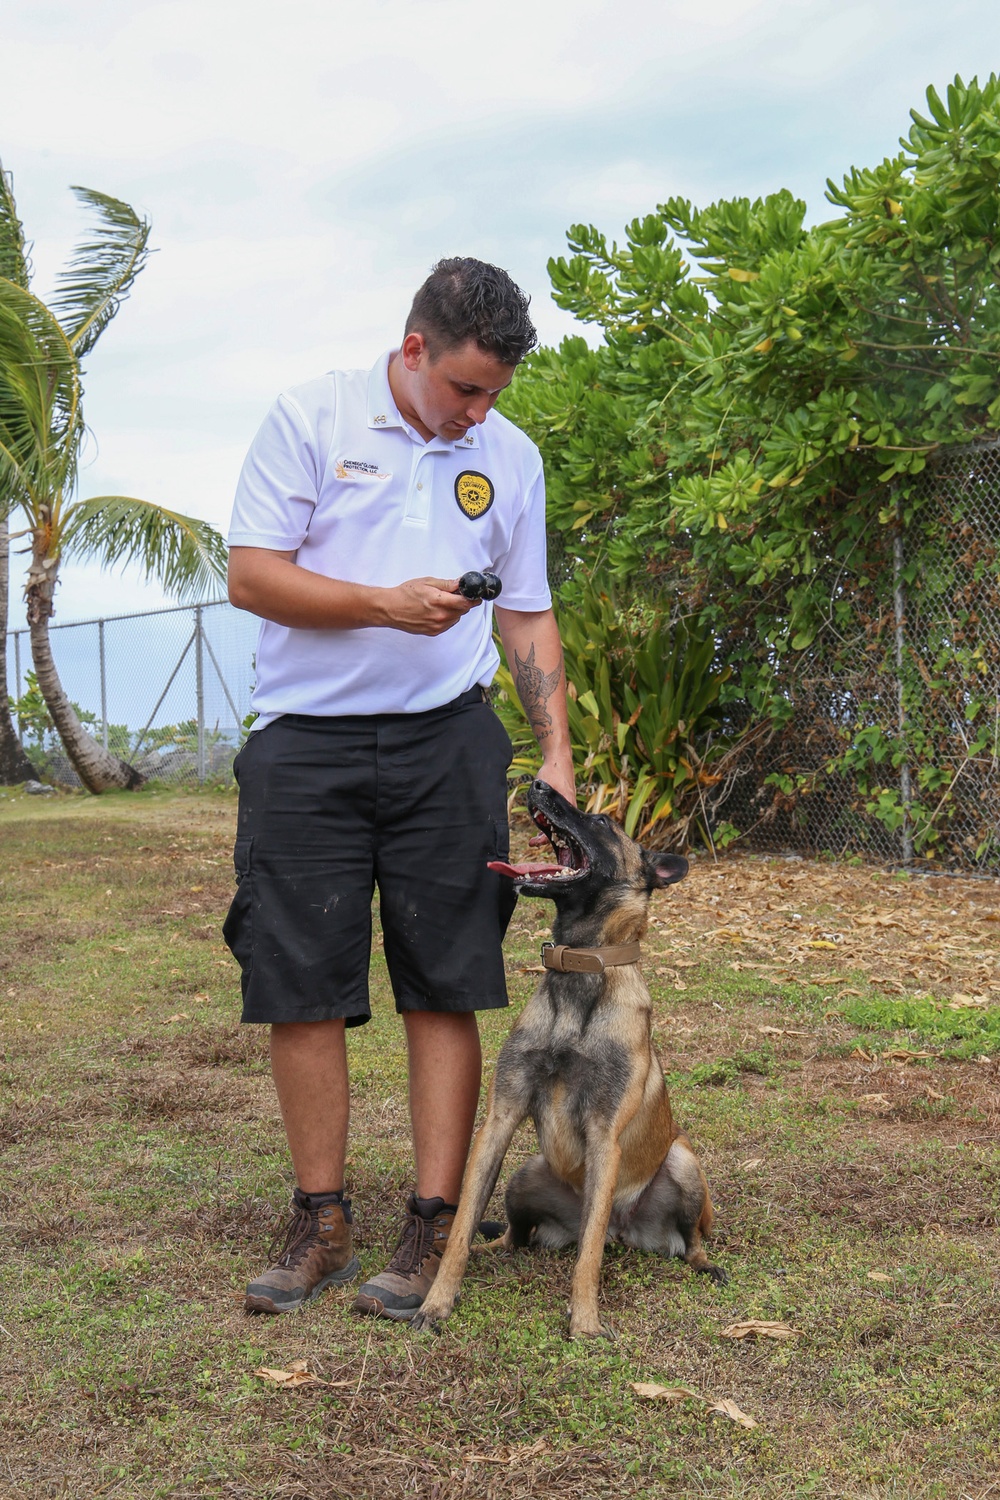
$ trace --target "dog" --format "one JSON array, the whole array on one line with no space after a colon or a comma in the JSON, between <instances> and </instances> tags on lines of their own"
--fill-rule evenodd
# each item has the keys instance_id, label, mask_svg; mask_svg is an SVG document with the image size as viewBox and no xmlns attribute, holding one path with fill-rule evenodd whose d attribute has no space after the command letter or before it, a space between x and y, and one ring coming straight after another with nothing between
<instances>
[{"instance_id":1,"label":"dog","mask_svg":"<svg viewBox=\"0 0 1000 1500\"><path fill-rule=\"evenodd\" d=\"M689 868L682 856L644 851L608 816L583 814L542 780L529 787L528 810L555 850L557 864L491 864L491 868L517 882L521 894L555 901L554 942L542 949L546 972L499 1053L485 1120L475 1139L448 1245L431 1288L411 1326L435 1329L454 1310L475 1230L495 1186L506 1151L519 1124L531 1115L541 1151L516 1172L506 1192L508 1228L493 1248L579 1246L570 1302L570 1338L609 1336L598 1311L600 1267L605 1243L614 1240L641 1250L684 1258L693 1269L723 1284L726 1274L708 1260L701 1240L711 1229L713 1212L707 1181L689 1142L673 1120L662 1068L651 1043L651 1000L637 963L652 892L683 879Z\"/></svg>"}]
</instances>

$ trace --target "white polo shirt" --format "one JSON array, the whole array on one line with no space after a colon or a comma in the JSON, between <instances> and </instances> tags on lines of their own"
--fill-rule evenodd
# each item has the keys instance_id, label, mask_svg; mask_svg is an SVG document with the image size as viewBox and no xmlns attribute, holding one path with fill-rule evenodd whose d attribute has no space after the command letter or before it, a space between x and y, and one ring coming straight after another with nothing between
<instances>
[{"instance_id":1,"label":"white polo shirt","mask_svg":"<svg viewBox=\"0 0 1000 1500\"><path fill-rule=\"evenodd\" d=\"M495 571L502 579L502 606L518 611L542 611L552 603L546 573L544 485L539 450L520 430L493 410L457 442L436 437L427 442L403 421L390 393L387 352L370 371L334 372L281 394L255 437L239 479L228 543L295 553L298 566L338 580L389 587L420 576L454 578L471 569ZM306 630L261 621L256 658L256 685L252 698L259 729L282 714L337 715L424 711L442 706L476 684L489 685L499 660L492 638L492 607L484 602L439 637L418 636L389 628Z\"/></svg>"}]
</instances>

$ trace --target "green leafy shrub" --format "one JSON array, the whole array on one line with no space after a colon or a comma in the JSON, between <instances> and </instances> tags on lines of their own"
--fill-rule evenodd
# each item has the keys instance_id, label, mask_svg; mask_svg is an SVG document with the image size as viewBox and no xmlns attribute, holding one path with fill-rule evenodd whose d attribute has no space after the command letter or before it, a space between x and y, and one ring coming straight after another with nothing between
<instances>
[{"instance_id":1,"label":"green leafy shrub","mask_svg":"<svg viewBox=\"0 0 1000 1500\"><path fill-rule=\"evenodd\" d=\"M564 586L557 607L566 665L570 735L588 812L604 811L619 817L630 836L659 844L682 844L689 839L693 824L710 844L714 817L726 788L726 765L733 752L733 739L721 732L720 689L730 673L715 663L716 643L711 632L678 619L671 621L663 607L640 598L625 606L613 594L579 578ZM534 775L539 763L538 750L518 700L510 670L504 662L496 677L498 711L515 745L514 771Z\"/></svg>"},{"instance_id":2,"label":"green leafy shrub","mask_svg":"<svg viewBox=\"0 0 1000 1500\"><path fill-rule=\"evenodd\" d=\"M598 345L577 336L530 356L503 397L502 410L537 440L545 458L549 525L563 543L558 562L676 599L681 614L710 626L732 673L721 694L776 731L762 771L815 772L816 798L798 808L816 819L826 787L877 835L904 830L917 854L994 858L999 677L1000 553L990 463L977 475L974 440L993 441L1000 426L1000 78L928 89L925 113L914 110L899 152L869 169L852 168L828 187L830 218L810 227L805 204L784 189L759 199L734 198L701 207L675 197L630 222L615 241L595 226L571 226L568 253L548 263L556 303L602 334ZM781 791L756 811L781 812Z\"/></svg>"}]
</instances>

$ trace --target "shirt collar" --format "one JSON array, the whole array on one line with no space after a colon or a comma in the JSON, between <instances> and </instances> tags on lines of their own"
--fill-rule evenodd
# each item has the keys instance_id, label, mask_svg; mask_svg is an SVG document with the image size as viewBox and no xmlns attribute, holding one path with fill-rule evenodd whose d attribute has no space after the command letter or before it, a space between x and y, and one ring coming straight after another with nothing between
<instances>
[{"instance_id":1,"label":"shirt collar","mask_svg":"<svg viewBox=\"0 0 1000 1500\"><path fill-rule=\"evenodd\" d=\"M389 350L380 356L370 371L368 385L367 422L370 429L383 430L393 427L409 430L397 408L388 379L388 365L396 350ZM455 443L435 436L425 445L429 449L467 451L479 448L478 426L474 427Z\"/></svg>"}]
</instances>

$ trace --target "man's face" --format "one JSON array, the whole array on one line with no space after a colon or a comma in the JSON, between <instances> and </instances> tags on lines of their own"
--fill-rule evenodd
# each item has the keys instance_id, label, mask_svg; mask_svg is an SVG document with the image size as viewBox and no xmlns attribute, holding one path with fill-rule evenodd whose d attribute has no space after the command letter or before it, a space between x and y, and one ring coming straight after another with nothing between
<instances>
[{"instance_id":1,"label":"man's face","mask_svg":"<svg viewBox=\"0 0 1000 1500\"><path fill-rule=\"evenodd\" d=\"M404 340L399 356L403 371L400 390L395 392L402 416L426 438L434 435L458 442L472 426L482 423L503 389L509 385L515 369L479 348L474 339L443 352L434 360L422 334L410 333Z\"/></svg>"}]
</instances>

